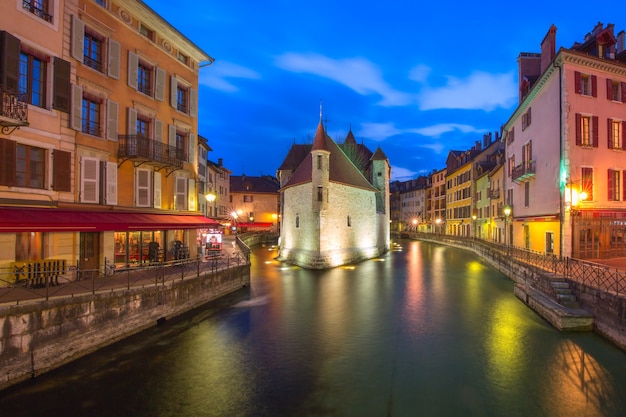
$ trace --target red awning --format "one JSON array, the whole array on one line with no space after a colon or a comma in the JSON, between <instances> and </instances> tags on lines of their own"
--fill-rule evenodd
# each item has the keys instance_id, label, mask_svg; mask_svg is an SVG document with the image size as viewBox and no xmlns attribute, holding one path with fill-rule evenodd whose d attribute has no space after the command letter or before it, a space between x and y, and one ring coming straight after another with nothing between
<instances>
[{"instance_id":1,"label":"red awning","mask_svg":"<svg viewBox=\"0 0 626 417\"><path fill-rule=\"evenodd\" d=\"M211 219L198 215L172 214L163 214L124 212L80 211L56 209L22 208L0 208L0 233L33 232L56 232L63 231L74 232L123 231L152 230L192 229L214 227L219 224Z\"/></svg>"}]
</instances>

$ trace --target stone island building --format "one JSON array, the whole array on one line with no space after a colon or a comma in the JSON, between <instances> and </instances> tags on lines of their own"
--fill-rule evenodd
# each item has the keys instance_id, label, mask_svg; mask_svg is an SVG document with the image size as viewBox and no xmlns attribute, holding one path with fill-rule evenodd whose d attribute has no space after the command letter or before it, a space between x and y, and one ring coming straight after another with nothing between
<instances>
[{"instance_id":1,"label":"stone island building","mask_svg":"<svg viewBox=\"0 0 626 417\"><path fill-rule=\"evenodd\" d=\"M279 260L312 269L324 269L372 258L387 252L390 246L389 213L389 192L388 187L391 170L388 159L380 148L373 153L362 144L357 144L350 130L343 144L339 145L328 136L320 119L312 145L293 145L276 174L281 186L281 198Z\"/></svg>"}]
</instances>

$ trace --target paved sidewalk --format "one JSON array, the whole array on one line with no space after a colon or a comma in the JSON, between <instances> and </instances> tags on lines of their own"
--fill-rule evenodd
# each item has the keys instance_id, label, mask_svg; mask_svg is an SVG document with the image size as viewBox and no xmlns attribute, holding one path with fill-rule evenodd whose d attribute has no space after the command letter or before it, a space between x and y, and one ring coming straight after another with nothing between
<instances>
[{"instance_id":1,"label":"paved sidewalk","mask_svg":"<svg viewBox=\"0 0 626 417\"><path fill-rule=\"evenodd\" d=\"M207 258L201 258L199 264L195 259L185 263L170 263L166 264L116 270L112 275L87 277L81 280L71 281L40 288L27 288L21 285L0 287L0 306L14 305L29 302L39 302L54 298L63 298L78 295L102 293L125 290L125 289L164 285L171 281L196 278L200 274L209 273L239 265L245 264L245 258L236 245L233 238L223 240L223 250L219 256Z\"/></svg>"}]
</instances>

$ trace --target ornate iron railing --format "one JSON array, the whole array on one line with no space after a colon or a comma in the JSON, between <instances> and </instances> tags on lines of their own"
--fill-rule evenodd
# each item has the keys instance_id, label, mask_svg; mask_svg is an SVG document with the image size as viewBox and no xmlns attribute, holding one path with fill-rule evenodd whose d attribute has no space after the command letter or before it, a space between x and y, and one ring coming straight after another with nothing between
<instances>
[{"instance_id":1,"label":"ornate iron railing","mask_svg":"<svg viewBox=\"0 0 626 417\"><path fill-rule=\"evenodd\" d=\"M142 135L134 134L136 135L118 135L118 158L141 158L167 165L175 167L182 168L185 157L184 151L164 143L152 140Z\"/></svg>"}]
</instances>

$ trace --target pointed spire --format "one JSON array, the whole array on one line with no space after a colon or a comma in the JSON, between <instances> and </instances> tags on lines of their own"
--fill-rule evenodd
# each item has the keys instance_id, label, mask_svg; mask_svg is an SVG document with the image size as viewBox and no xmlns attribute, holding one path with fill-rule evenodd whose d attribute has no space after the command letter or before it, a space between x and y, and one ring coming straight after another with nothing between
<instances>
[{"instance_id":1,"label":"pointed spire","mask_svg":"<svg viewBox=\"0 0 626 417\"><path fill-rule=\"evenodd\" d=\"M320 119L313 142L311 150L315 150L326 149L326 133L321 119Z\"/></svg>"},{"instance_id":2,"label":"pointed spire","mask_svg":"<svg viewBox=\"0 0 626 417\"><path fill-rule=\"evenodd\" d=\"M344 141L344 144L352 144L356 145L357 143L351 129L351 125L350 124L350 129Z\"/></svg>"}]
</instances>

